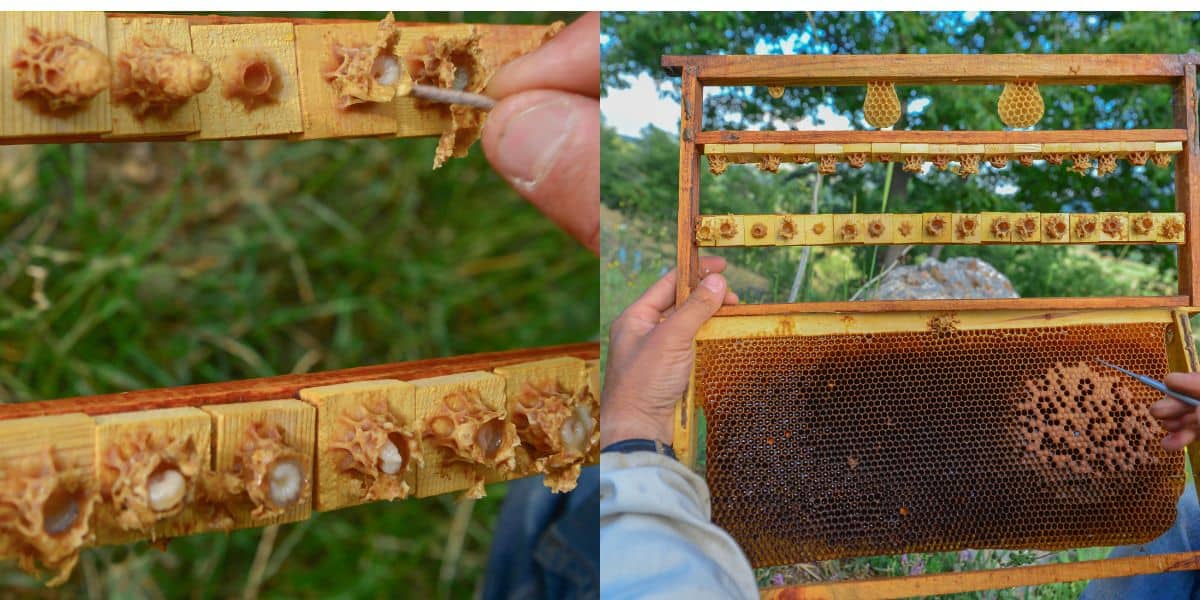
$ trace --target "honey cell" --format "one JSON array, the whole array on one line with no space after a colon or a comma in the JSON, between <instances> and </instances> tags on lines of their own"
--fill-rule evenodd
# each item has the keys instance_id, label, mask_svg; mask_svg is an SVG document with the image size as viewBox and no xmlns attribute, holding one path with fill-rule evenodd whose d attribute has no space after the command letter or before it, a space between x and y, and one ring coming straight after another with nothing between
<instances>
[{"instance_id":1,"label":"honey cell","mask_svg":"<svg viewBox=\"0 0 1200 600\"><path fill-rule=\"evenodd\" d=\"M696 341L695 394L707 422L705 448L713 521L733 535L755 567L874 555L958 550L964 547L1055 549L1145 543L1172 526L1182 485L1183 455L1164 451L1158 443L1164 433L1147 410L1161 395L1095 363L1097 357L1113 358L1129 369L1161 378L1169 369L1162 342L1170 325L1164 322L1050 325L1022 328L965 329L952 320L932 318L928 328L920 331L711 338Z\"/></svg>"}]
</instances>

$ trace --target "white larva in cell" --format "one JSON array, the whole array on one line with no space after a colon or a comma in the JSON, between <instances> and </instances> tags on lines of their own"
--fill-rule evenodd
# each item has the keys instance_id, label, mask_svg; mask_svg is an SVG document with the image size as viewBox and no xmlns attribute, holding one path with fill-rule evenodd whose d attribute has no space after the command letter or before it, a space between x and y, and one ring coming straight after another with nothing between
<instances>
[{"instance_id":1,"label":"white larva in cell","mask_svg":"<svg viewBox=\"0 0 1200 600\"><path fill-rule=\"evenodd\" d=\"M388 475L393 475L399 473L404 466L405 461L403 456L395 444L390 440L385 442L380 452L379 465L379 469L384 473Z\"/></svg>"},{"instance_id":2,"label":"white larva in cell","mask_svg":"<svg viewBox=\"0 0 1200 600\"><path fill-rule=\"evenodd\" d=\"M269 491L271 502L278 507L290 506L299 500L304 478L300 464L296 461L288 459L276 462L270 472Z\"/></svg>"},{"instance_id":3,"label":"white larva in cell","mask_svg":"<svg viewBox=\"0 0 1200 600\"><path fill-rule=\"evenodd\" d=\"M594 423L589 408L585 405L580 404L575 406L571 417L565 420L561 429L561 438L565 446L576 452L586 452L594 427Z\"/></svg>"},{"instance_id":4,"label":"white larva in cell","mask_svg":"<svg viewBox=\"0 0 1200 600\"><path fill-rule=\"evenodd\" d=\"M374 60L372 67L372 76L378 84L387 86L396 85L400 79L401 71L401 67L397 58L392 55L382 54Z\"/></svg>"},{"instance_id":5,"label":"white larva in cell","mask_svg":"<svg viewBox=\"0 0 1200 600\"><path fill-rule=\"evenodd\" d=\"M150 508L158 512L165 512L177 506L184 498L186 491L185 479L177 469L169 468L154 474L147 480L147 492Z\"/></svg>"}]
</instances>

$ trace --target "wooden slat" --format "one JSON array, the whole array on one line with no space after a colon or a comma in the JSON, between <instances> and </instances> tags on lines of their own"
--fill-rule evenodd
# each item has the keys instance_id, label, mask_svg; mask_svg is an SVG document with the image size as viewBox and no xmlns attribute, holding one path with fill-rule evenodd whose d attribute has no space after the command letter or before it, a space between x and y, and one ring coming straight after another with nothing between
<instances>
[{"instance_id":1,"label":"wooden slat","mask_svg":"<svg viewBox=\"0 0 1200 600\"><path fill-rule=\"evenodd\" d=\"M353 24L325 25L295 25L295 47L303 125L296 138L302 140L331 138L392 136L397 129L395 102L366 102L348 109L336 109L337 95L324 73L332 65L333 47L367 45L373 43L379 27L377 23L361 22Z\"/></svg>"},{"instance_id":2,"label":"wooden slat","mask_svg":"<svg viewBox=\"0 0 1200 600\"><path fill-rule=\"evenodd\" d=\"M1186 238L1185 213L1142 212L1138 213L1112 212L1090 213L940 213L826 213L815 215L699 215L700 231L693 236L698 245L705 248L718 247L856 246L911 245L916 243L931 245L1022 245L1055 244L1099 245L1182 244ZM1009 235L998 237L992 235L993 221L999 217L1010 219L1010 228L1018 217L1031 217L1039 222L1034 236L1024 239ZM1120 233L1110 234L1099 228L1091 233L1083 233L1075 224L1084 219L1103 224L1112 217L1121 223ZM786 216L798 223L805 221L794 239L781 240L775 233L780 219ZM941 217L954 224L935 236L919 224ZM1145 234L1131 231L1130 220L1150 216L1154 223L1153 230ZM1054 220L1069 222L1070 235L1055 239L1046 234ZM957 223L966 218L975 219L977 224L973 234L962 236ZM902 219L915 227L910 237L904 238L894 229ZM1184 225L1184 233L1164 234L1165 224L1171 220ZM719 234L723 224L735 224L737 233L727 238ZM853 223L858 233L849 239L841 234L843 227ZM883 234L871 235L870 227L883 225ZM754 238L755 227L767 233L761 238ZM825 230L819 234L814 232L818 220Z\"/></svg>"},{"instance_id":3,"label":"wooden slat","mask_svg":"<svg viewBox=\"0 0 1200 600\"><path fill-rule=\"evenodd\" d=\"M43 142L57 143L57 138L105 133L112 129L110 91L106 88L76 110L53 115L43 112L33 99L16 100L14 96L16 81L16 72L10 65L17 50L27 44L27 30L36 28L46 35L69 33L87 42L102 53L108 53L107 25L104 13L79 11L43 12L0 12L0 106L0 138L38 137Z\"/></svg>"},{"instance_id":4,"label":"wooden slat","mask_svg":"<svg viewBox=\"0 0 1200 600\"><path fill-rule=\"evenodd\" d=\"M1176 55L1136 54L1060 54L1050 55L1004 54L975 55L959 54L879 54L875 55L751 55L663 56L661 65L671 74L678 74L681 68L696 67L702 86L749 85L769 86L792 85L822 86L864 85L871 80L888 80L900 85L929 84L991 84L1014 80L1032 80L1042 84L1163 84L1182 76L1189 57Z\"/></svg>"},{"instance_id":5,"label":"wooden slat","mask_svg":"<svg viewBox=\"0 0 1200 600\"><path fill-rule=\"evenodd\" d=\"M696 142L697 133L702 129L703 99L702 88L696 78L696 67L689 67L684 70L681 87L681 103L679 189L677 252L677 271L676 304L682 303L699 281L699 253L693 234L699 213L700 179L700 156Z\"/></svg>"},{"instance_id":6,"label":"wooden slat","mask_svg":"<svg viewBox=\"0 0 1200 600\"><path fill-rule=\"evenodd\" d=\"M1176 88L1173 99L1175 124L1180 127L1185 135L1184 151L1176 157L1176 210L1185 213L1185 223L1189 227L1200 223L1200 142L1197 125L1196 64L1186 65L1185 75ZM1186 243L1178 248L1179 292L1189 296L1191 305L1200 305L1200 232L1188 231Z\"/></svg>"},{"instance_id":7,"label":"wooden slat","mask_svg":"<svg viewBox=\"0 0 1200 600\"><path fill-rule=\"evenodd\" d=\"M981 571L948 573L802 585L798 586L770 588L761 591L761 598L777 600L863 600L901 598L1035 585L1156 573L1162 573L1200 569L1200 552L1188 552L1017 567Z\"/></svg>"},{"instance_id":8,"label":"wooden slat","mask_svg":"<svg viewBox=\"0 0 1200 600\"><path fill-rule=\"evenodd\" d=\"M200 109L200 131L188 138L198 140L231 139L288 135L302 130L300 91L297 72L296 38L293 26L289 23L256 23L232 25L191 25L193 52L213 68L213 80L208 89L197 96ZM245 49L260 51L269 58L276 89L274 101L247 109L241 102L224 96L224 67L228 58Z\"/></svg>"},{"instance_id":9,"label":"wooden slat","mask_svg":"<svg viewBox=\"0 0 1200 600\"><path fill-rule=\"evenodd\" d=\"M200 106L201 131L195 135L166 131L164 127L147 127L144 135L134 131L118 131L116 136L107 134L112 125L106 117L102 127L85 126L77 123L90 109L68 118L41 118L53 129L28 131L20 122L6 129L5 123L24 114L18 104L0 102L0 145L43 143L88 143L118 141L179 141L188 139L283 138L304 139L357 136L414 137L440 135L448 124L441 110L414 110L412 98L400 98L385 107L357 107L348 113L321 106L305 107L308 127L301 123L296 58L290 56L279 62L288 64L282 80L294 89L281 90L280 102L245 113L220 97L221 77L219 65L201 40L195 53L208 59L215 72L210 88L191 101ZM59 15L93 16L98 22L155 21L177 22L192 30L193 36L214 31L292 31L293 26L312 26L310 33L330 34L360 27L374 31L379 21L372 20L204 15L167 15L148 13L84 13L78 11L59 13L0 13L0 29L22 31L25 20L45 14L56 22L65 18ZM413 41L428 36L453 36L478 31L485 61L494 69L538 47L560 23L544 25L504 25L461 23L396 22L401 49L412 45ZM311 75L323 68L326 52L315 52L321 60L300 60L298 73ZM386 112L387 127L360 126L364 120L360 112ZM0 35L0 54L6 55L6 46L20 41L14 32L13 36ZM107 90L94 100L108 114L111 106ZM308 81L308 87L318 93L325 91L324 82ZM0 69L0 91L11 85L3 78L10 70ZM223 43L223 47L256 47L256 43ZM224 117L231 117L234 122L223 138ZM271 122L253 122L252 117L273 116ZM353 116L351 125L341 123L346 118L327 118ZM289 53L295 54L294 42L288 39ZM290 115L269 114L270 107ZM284 115L295 120L279 126ZM265 34L255 36L257 42L272 37ZM325 45L317 43L314 50L321 50ZM98 44L103 51L108 43ZM127 110L118 106L111 110Z\"/></svg>"},{"instance_id":10,"label":"wooden slat","mask_svg":"<svg viewBox=\"0 0 1200 600\"><path fill-rule=\"evenodd\" d=\"M1153 296L1137 297L1121 296L1115 297L981 299L895 300L754 304L724 306L716 312L716 316L742 316L837 312L855 313L868 312L939 311L1022 309L1020 310L1064 310L1110 308L1174 308L1188 305L1188 296Z\"/></svg>"},{"instance_id":11,"label":"wooden slat","mask_svg":"<svg viewBox=\"0 0 1200 600\"><path fill-rule=\"evenodd\" d=\"M96 415L153 409L268 400L296 397L300 389L362 380L383 379L408 380L480 370L489 370L496 367L558 356L574 356L587 360L599 358L599 344L595 342L512 350L362 367L317 373L288 375L239 381L204 384L43 401L0 405L0 420L78 412Z\"/></svg>"},{"instance_id":12,"label":"wooden slat","mask_svg":"<svg viewBox=\"0 0 1200 600\"><path fill-rule=\"evenodd\" d=\"M1185 128L1171 129L1090 130L1006 131L947 131L925 130L871 131L740 131L718 130L698 132L696 139L698 144L715 144L736 143L751 144L780 143L785 144L852 143L920 143L957 144L1024 144L1043 143L1164 142L1185 141L1189 138Z\"/></svg>"},{"instance_id":13,"label":"wooden slat","mask_svg":"<svg viewBox=\"0 0 1200 600\"><path fill-rule=\"evenodd\" d=\"M116 69L116 62L123 53L131 50L135 40L150 41L158 38L172 48L188 53L192 52L190 29L187 20L178 18L163 18L159 19L128 17L126 18L107 18L108 54ZM143 118L138 118L128 104L114 103L112 107L112 131L107 135L115 138L146 137L182 137L199 130L199 100L194 96L165 115L148 115Z\"/></svg>"}]
</instances>

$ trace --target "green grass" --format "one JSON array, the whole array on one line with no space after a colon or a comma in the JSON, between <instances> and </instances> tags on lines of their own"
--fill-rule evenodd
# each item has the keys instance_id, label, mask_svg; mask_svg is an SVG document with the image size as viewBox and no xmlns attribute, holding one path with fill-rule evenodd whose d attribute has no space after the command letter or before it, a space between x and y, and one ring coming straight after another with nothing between
<instances>
[{"instance_id":1,"label":"green grass","mask_svg":"<svg viewBox=\"0 0 1200 600\"><path fill-rule=\"evenodd\" d=\"M597 260L520 198L491 171L477 146L468 157L431 172L435 140L357 140L293 143L278 141L0 147L0 402L11 402L263 376L596 339L598 306ZM254 593L253 571L262 597L460 597L472 594L482 579L492 529L506 486L494 485L485 500L462 506L451 497L380 503L319 515L301 524L175 539L165 553L142 545L85 550L63 596L222 598ZM0 566L0 589L37 595L43 586L6 563ZM464 528L452 528L454 512L470 509ZM463 541L460 555L444 556L450 539Z\"/></svg>"}]
</instances>

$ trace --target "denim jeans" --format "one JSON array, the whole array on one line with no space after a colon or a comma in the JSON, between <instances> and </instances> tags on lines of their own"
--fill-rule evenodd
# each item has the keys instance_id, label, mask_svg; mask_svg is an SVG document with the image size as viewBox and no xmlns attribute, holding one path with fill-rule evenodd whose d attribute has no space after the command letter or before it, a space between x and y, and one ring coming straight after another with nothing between
<instances>
[{"instance_id":1,"label":"denim jeans","mask_svg":"<svg viewBox=\"0 0 1200 600\"><path fill-rule=\"evenodd\" d=\"M583 468L575 490L565 494L553 494L543 484L541 477L532 477L510 482L493 539L482 598L488 600L554 598L599 598L599 466Z\"/></svg>"},{"instance_id":2,"label":"denim jeans","mask_svg":"<svg viewBox=\"0 0 1200 600\"><path fill-rule=\"evenodd\" d=\"M1200 587L1196 570L1167 573L1092 580L1081 595L1080 600L1169 600L1200 599ZM1200 547L1200 510L1194 485L1188 483L1177 505L1177 518L1172 528L1156 539L1146 544L1116 547L1110 554L1110 558L1128 557L1167 553L1197 551Z\"/></svg>"}]
</instances>

